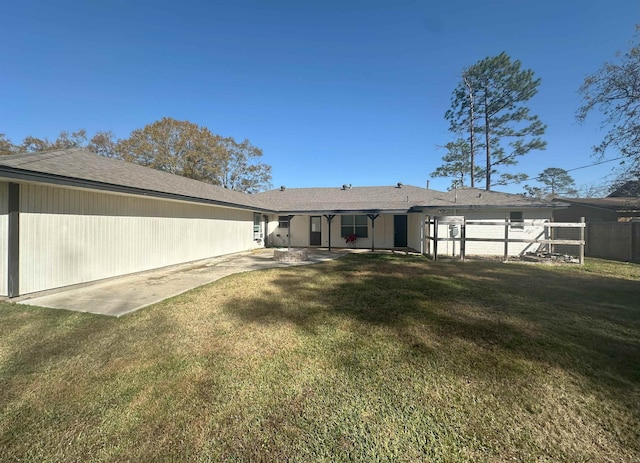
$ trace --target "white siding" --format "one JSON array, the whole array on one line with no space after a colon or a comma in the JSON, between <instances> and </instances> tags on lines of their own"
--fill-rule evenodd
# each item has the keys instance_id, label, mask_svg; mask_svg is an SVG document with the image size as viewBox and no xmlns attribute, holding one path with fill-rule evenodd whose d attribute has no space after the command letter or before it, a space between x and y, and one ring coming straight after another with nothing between
<instances>
[{"instance_id":1,"label":"white siding","mask_svg":"<svg viewBox=\"0 0 640 463\"><path fill-rule=\"evenodd\" d=\"M551 219L551 209L512 209L523 212L523 220L529 223L533 220L534 226L528 225L521 229L512 227L509 231L509 239L528 239L543 238L544 228L542 224L546 221ZM446 215L464 216L468 220L480 220L489 222L496 221L502 221L510 215L510 210L488 210L466 211L446 211ZM467 224L466 233L467 238L481 238L503 239L505 235L505 225L481 225ZM504 252L504 242L466 242L466 255L493 256L502 256ZM444 242L440 241L438 245L438 255L460 255L460 242ZM538 244L520 243L509 243L509 255L516 256L525 251L537 249ZM449 237L449 230L448 225L439 225L438 230L438 237ZM430 227L430 233L433 237L433 227Z\"/></svg>"},{"instance_id":2,"label":"white siding","mask_svg":"<svg viewBox=\"0 0 640 463\"><path fill-rule=\"evenodd\" d=\"M4 182L0 182L0 296L8 296L8 183Z\"/></svg>"},{"instance_id":3,"label":"white siding","mask_svg":"<svg viewBox=\"0 0 640 463\"><path fill-rule=\"evenodd\" d=\"M424 215L421 213L413 213L408 215L408 247L409 247L417 251L422 252L421 244L423 237Z\"/></svg>"},{"instance_id":4,"label":"white siding","mask_svg":"<svg viewBox=\"0 0 640 463\"><path fill-rule=\"evenodd\" d=\"M23 184L20 199L20 292L23 294L186 262L250 249L257 246L253 239L253 212L204 205L45 186Z\"/></svg>"}]
</instances>

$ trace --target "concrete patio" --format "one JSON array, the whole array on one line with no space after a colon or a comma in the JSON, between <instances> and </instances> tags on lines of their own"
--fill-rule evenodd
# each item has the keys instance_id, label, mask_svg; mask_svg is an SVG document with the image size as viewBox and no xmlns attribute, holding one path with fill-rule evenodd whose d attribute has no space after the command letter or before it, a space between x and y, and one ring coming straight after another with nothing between
<instances>
[{"instance_id":1,"label":"concrete patio","mask_svg":"<svg viewBox=\"0 0 640 463\"><path fill-rule=\"evenodd\" d=\"M308 260L300 262L280 262L273 259L273 249L264 249L207 259L189 263L98 281L26 296L13 300L20 304L93 313L118 317L232 274L255 270L311 264L339 258L345 255L346 251L330 251L312 248L308 250Z\"/></svg>"}]
</instances>

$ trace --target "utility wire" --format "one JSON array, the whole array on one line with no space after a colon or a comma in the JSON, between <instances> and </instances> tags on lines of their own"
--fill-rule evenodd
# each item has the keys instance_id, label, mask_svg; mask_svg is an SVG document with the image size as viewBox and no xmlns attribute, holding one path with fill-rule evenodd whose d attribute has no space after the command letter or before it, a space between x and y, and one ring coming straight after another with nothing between
<instances>
[{"instance_id":1,"label":"utility wire","mask_svg":"<svg viewBox=\"0 0 640 463\"><path fill-rule=\"evenodd\" d=\"M601 161L587 165L582 166L569 169L564 169L566 173L570 172L595 166L623 159L629 156L621 156L619 157ZM514 184L522 183L522 181L511 181L509 182L495 184L498 186L504 186ZM540 181L540 176L535 177L524 180L529 180Z\"/></svg>"}]
</instances>

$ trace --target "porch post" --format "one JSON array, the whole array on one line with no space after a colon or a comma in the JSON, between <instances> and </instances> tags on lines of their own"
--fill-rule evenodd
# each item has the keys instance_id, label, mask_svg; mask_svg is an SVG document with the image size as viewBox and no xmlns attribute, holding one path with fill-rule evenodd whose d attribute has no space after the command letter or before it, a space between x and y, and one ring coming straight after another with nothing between
<instances>
[{"instance_id":1,"label":"porch post","mask_svg":"<svg viewBox=\"0 0 640 463\"><path fill-rule=\"evenodd\" d=\"M326 214L323 216L327 219L328 225L328 237L329 241L328 246L328 250L331 251L331 223L333 219L335 216L335 214Z\"/></svg>"},{"instance_id":2,"label":"porch post","mask_svg":"<svg viewBox=\"0 0 640 463\"><path fill-rule=\"evenodd\" d=\"M509 235L510 219L511 218L507 217L505 218L504 235L504 262L508 262Z\"/></svg>"},{"instance_id":3,"label":"porch post","mask_svg":"<svg viewBox=\"0 0 640 463\"><path fill-rule=\"evenodd\" d=\"M374 252L375 229L374 227L375 225L375 219L379 217L379 214L369 214L367 215L371 221L372 225L372 244L371 251Z\"/></svg>"},{"instance_id":4,"label":"porch post","mask_svg":"<svg viewBox=\"0 0 640 463\"><path fill-rule=\"evenodd\" d=\"M288 222L287 226L288 234L287 232L288 242L288 248L290 251L291 247L291 219L295 216L293 215L288 215Z\"/></svg>"},{"instance_id":5,"label":"porch post","mask_svg":"<svg viewBox=\"0 0 640 463\"><path fill-rule=\"evenodd\" d=\"M433 245L433 260L437 262L438 248L438 229L439 225L438 220L438 216L434 216L433 223L434 227L434 231L433 238L434 238Z\"/></svg>"},{"instance_id":6,"label":"porch post","mask_svg":"<svg viewBox=\"0 0 640 463\"><path fill-rule=\"evenodd\" d=\"M580 241L581 243L579 247L579 264L582 265L584 264L585 252L585 217L581 217L580 220L581 227L580 228ZM632 232L632 236L633 238L633 234Z\"/></svg>"}]
</instances>

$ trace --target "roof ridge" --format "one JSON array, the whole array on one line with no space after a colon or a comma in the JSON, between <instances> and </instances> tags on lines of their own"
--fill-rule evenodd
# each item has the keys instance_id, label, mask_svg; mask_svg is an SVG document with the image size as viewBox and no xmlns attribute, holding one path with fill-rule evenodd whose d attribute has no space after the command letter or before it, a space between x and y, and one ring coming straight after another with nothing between
<instances>
[{"instance_id":1,"label":"roof ridge","mask_svg":"<svg viewBox=\"0 0 640 463\"><path fill-rule=\"evenodd\" d=\"M52 150L34 153L19 153L14 156L20 156L23 158L16 161L15 165L20 166L26 165L31 163L38 162L44 159L50 159L67 155L71 154L69 149L62 150ZM76 150L81 151L80 148Z\"/></svg>"}]
</instances>

